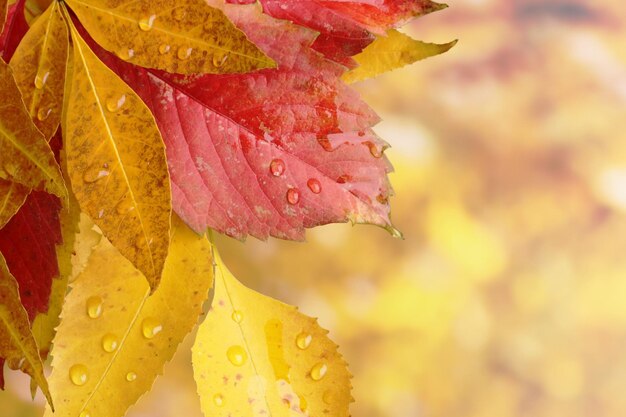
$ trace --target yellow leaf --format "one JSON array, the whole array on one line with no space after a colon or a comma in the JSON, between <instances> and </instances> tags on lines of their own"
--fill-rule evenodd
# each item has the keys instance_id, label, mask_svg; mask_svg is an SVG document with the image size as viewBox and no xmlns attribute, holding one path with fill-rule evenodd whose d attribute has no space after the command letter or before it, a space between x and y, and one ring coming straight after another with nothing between
<instances>
[{"instance_id":1,"label":"yellow leaf","mask_svg":"<svg viewBox=\"0 0 626 417\"><path fill-rule=\"evenodd\" d=\"M348 416L348 407L351 400L350 376L345 362L337 350L337 346L326 336L328 332L320 327L315 320L298 312L296 308L264 296L245 287L226 269L218 255L214 254L217 263L215 275L216 283L212 307L205 320L200 326L193 349L193 364L195 378L205 417L221 416L254 417L262 415L273 416L322 416L343 417Z\"/></svg>"},{"instance_id":2,"label":"yellow leaf","mask_svg":"<svg viewBox=\"0 0 626 417\"><path fill-rule=\"evenodd\" d=\"M0 60L0 91L2 91L2 103L0 107L0 178L14 181L33 189L44 190L61 197L66 197L66 191L60 169L46 140L33 123L24 104L10 68L7 64Z\"/></svg>"},{"instance_id":3,"label":"yellow leaf","mask_svg":"<svg viewBox=\"0 0 626 417\"><path fill-rule=\"evenodd\" d=\"M48 140L56 131L61 118L66 64L68 57L68 31L60 9L59 3L55 1L35 22L20 43L10 62L16 81L28 110L35 124Z\"/></svg>"},{"instance_id":4,"label":"yellow leaf","mask_svg":"<svg viewBox=\"0 0 626 417\"><path fill-rule=\"evenodd\" d=\"M27 313L23 307L20 300L17 282L9 271L4 257L0 253L0 357L4 358L11 369L20 369L31 376L36 383L42 390L51 405L52 403L47 382L43 373L43 366L36 342L30 329L30 324Z\"/></svg>"},{"instance_id":5,"label":"yellow leaf","mask_svg":"<svg viewBox=\"0 0 626 417\"><path fill-rule=\"evenodd\" d=\"M149 389L166 362L170 360L179 344L195 325L212 283L211 245L206 238L196 235L179 220L175 218L170 253L166 262L162 283L150 297L150 289L141 274L104 238L94 251L84 271L73 284L63 309L62 318L53 347L53 372L49 379L57 410L53 415L48 409L45 416L74 417L89 415L93 417L121 417L132 404Z\"/></svg>"},{"instance_id":6,"label":"yellow leaf","mask_svg":"<svg viewBox=\"0 0 626 417\"><path fill-rule=\"evenodd\" d=\"M383 36L379 37L359 54L354 57L359 66L343 75L343 80L348 83L352 83L380 75L385 72L400 68L404 66L429 57L444 53L453 47L457 42L456 40L445 44L441 44L425 43L414 39L396 30L392 29Z\"/></svg>"},{"instance_id":7,"label":"yellow leaf","mask_svg":"<svg viewBox=\"0 0 626 417\"><path fill-rule=\"evenodd\" d=\"M7 13L8 5L8 0L0 0L0 33L2 33L4 26L6 22Z\"/></svg>"},{"instance_id":8,"label":"yellow leaf","mask_svg":"<svg viewBox=\"0 0 626 417\"><path fill-rule=\"evenodd\" d=\"M73 190L82 210L90 216L115 247L145 275L153 291L158 285L168 249L171 206L170 185L163 142L153 117L149 110L133 90L111 71L96 57L73 27L73 60L71 86L66 104L65 139L68 172Z\"/></svg>"},{"instance_id":9,"label":"yellow leaf","mask_svg":"<svg viewBox=\"0 0 626 417\"><path fill-rule=\"evenodd\" d=\"M221 11L208 5L202 0L68 0L67 3L76 14L91 36L106 49L137 65L165 70L169 72L186 74L203 73L236 73L274 67L275 63L266 56L237 29Z\"/></svg>"},{"instance_id":10,"label":"yellow leaf","mask_svg":"<svg viewBox=\"0 0 626 417\"><path fill-rule=\"evenodd\" d=\"M24 203L30 191L27 187L11 181L0 179L0 228L1 230L17 212Z\"/></svg>"}]
</instances>

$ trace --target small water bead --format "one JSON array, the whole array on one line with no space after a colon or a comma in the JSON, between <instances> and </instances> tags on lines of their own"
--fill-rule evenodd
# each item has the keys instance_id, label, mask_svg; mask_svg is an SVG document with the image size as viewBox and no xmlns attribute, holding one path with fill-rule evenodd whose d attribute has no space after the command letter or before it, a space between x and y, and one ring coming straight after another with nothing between
<instances>
[{"instance_id":1,"label":"small water bead","mask_svg":"<svg viewBox=\"0 0 626 417\"><path fill-rule=\"evenodd\" d=\"M91 417L89 412L85 410L83 411L79 414L79 417Z\"/></svg>"},{"instance_id":2,"label":"small water bead","mask_svg":"<svg viewBox=\"0 0 626 417\"><path fill-rule=\"evenodd\" d=\"M107 110L111 112L115 112L119 110L124 104L126 100L126 96L127 95L123 94L121 96L109 98L106 103Z\"/></svg>"},{"instance_id":3,"label":"small water bead","mask_svg":"<svg viewBox=\"0 0 626 417\"><path fill-rule=\"evenodd\" d=\"M117 337L113 334L112 333L108 333L103 336L101 343L102 341L102 347L105 352L111 353L115 351L118 347L118 341Z\"/></svg>"},{"instance_id":4,"label":"small water bead","mask_svg":"<svg viewBox=\"0 0 626 417\"><path fill-rule=\"evenodd\" d=\"M163 330L163 326L159 321L152 317L148 317L143 320L142 325L142 332L144 337L148 339L152 339L154 337Z\"/></svg>"},{"instance_id":5,"label":"small water bead","mask_svg":"<svg viewBox=\"0 0 626 417\"><path fill-rule=\"evenodd\" d=\"M161 44L159 47L159 52L162 56L163 55L169 52L171 49L170 45L166 44Z\"/></svg>"},{"instance_id":6,"label":"small water bead","mask_svg":"<svg viewBox=\"0 0 626 417\"><path fill-rule=\"evenodd\" d=\"M285 164L283 160L279 159L275 159L271 161L270 166L270 172L273 176L278 177L282 175L284 173L285 169Z\"/></svg>"},{"instance_id":7,"label":"small water bead","mask_svg":"<svg viewBox=\"0 0 626 417\"><path fill-rule=\"evenodd\" d=\"M132 204L132 200L128 198L123 198L116 206L116 210L118 214L125 214L135 209L134 205Z\"/></svg>"},{"instance_id":8,"label":"small water bead","mask_svg":"<svg viewBox=\"0 0 626 417\"><path fill-rule=\"evenodd\" d=\"M42 89L46 83L50 73L49 71L39 70L36 75L35 78L34 83L36 88L38 89Z\"/></svg>"},{"instance_id":9,"label":"small water bead","mask_svg":"<svg viewBox=\"0 0 626 417\"><path fill-rule=\"evenodd\" d=\"M328 369L326 364L323 363L319 363L314 366L313 367L310 372L310 375L313 380L318 381L322 379L326 374Z\"/></svg>"},{"instance_id":10,"label":"small water bead","mask_svg":"<svg viewBox=\"0 0 626 417\"><path fill-rule=\"evenodd\" d=\"M47 119L49 116L52 110L51 108L45 107L44 108L43 106L39 108L37 112L37 118L39 121L43 121Z\"/></svg>"},{"instance_id":11,"label":"small water bead","mask_svg":"<svg viewBox=\"0 0 626 417\"><path fill-rule=\"evenodd\" d=\"M348 182L352 180L352 178L350 175L346 174L344 174L337 178L336 182L340 184L343 184Z\"/></svg>"},{"instance_id":12,"label":"small water bead","mask_svg":"<svg viewBox=\"0 0 626 417\"><path fill-rule=\"evenodd\" d=\"M82 364L75 364L70 368L69 373L70 379L74 385L81 386L85 384L89 380L88 370L86 366Z\"/></svg>"},{"instance_id":13,"label":"small water bead","mask_svg":"<svg viewBox=\"0 0 626 417\"><path fill-rule=\"evenodd\" d=\"M97 296L93 296L88 298L86 304L86 308L87 314L90 318L95 319L100 317L102 313L102 304L103 302L101 297Z\"/></svg>"},{"instance_id":14,"label":"small water bead","mask_svg":"<svg viewBox=\"0 0 626 417\"><path fill-rule=\"evenodd\" d=\"M222 407L224 404L224 399L223 395L219 394L215 394L213 397L213 401L216 406L218 407Z\"/></svg>"},{"instance_id":15,"label":"small water bead","mask_svg":"<svg viewBox=\"0 0 626 417\"><path fill-rule=\"evenodd\" d=\"M121 59L127 61L133 58L135 53L133 49L129 49L123 48L117 52L117 56Z\"/></svg>"},{"instance_id":16,"label":"small water bead","mask_svg":"<svg viewBox=\"0 0 626 417\"><path fill-rule=\"evenodd\" d=\"M189 58L193 50L193 48L189 47L180 47L177 52L177 57L182 60Z\"/></svg>"},{"instance_id":17,"label":"small water bead","mask_svg":"<svg viewBox=\"0 0 626 417\"><path fill-rule=\"evenodd\" d=\"M156 18L156 15L152 15L147 17L142 18L139 22L139 26L142 31L148 31L152 29L154 22Z\"/></svg>"},{"instance_id":18,"label":"small water bead","mask_svg":"<svg viewBox=\"0 0 626 417\"><path fill-rule=\"evenodd\" d=\"M297 335L296 340L296 344L299 349L304 350L308 348L311 344L312 340L312 335L309 334L305 332L302 332Z\"/></svg>"},{"instance_id":19,"label":"small water bead","mask_svg":"<svg viewBox=\"0 0 626 417\"><path fill-rule=\"evenodd\" d=\"M183 8L177 8L173 10L172 15L175 20L180 21L184 19L186 15L186 10Z\"/></svg>"},{"instance_id":20,"label":"small water bead","mask_svg":"<svg viewBox=\"0 0 626 417\"><path fill-rule=\"evenodd\" d=\"M232 345L227 351L227 356L229 360L233 365L238 366L242 366L247 360L248 356L246 352L242 346L236 345Z\"/></svg>"},{"instance_id":21,"label":"small water bead","mask_svg":"<svg viewBox=\"0 0 626 417\"><path fill-rule=\"evenodd\" d=\"M307 181L307 185L310 190L315 194L319 194L321 191L321 185L320 181L314 178L312 178Z\"/></svg>"},{"instance_id":22,"label":"small water bead","mask_svg":"<svg viewBox=\"0 0 626 417\"><path fill-rule=\"evenodd\" d=\"M290 188L287 192L286 196L288 203L294 205L298 203L300 199L300 194L298 190L294 188Z\"/></svg>"},{"instance_id":23,"label":"small water bead","mask_svg":"<svg viewBox=\"0 0 626 417\"><path fill-rule=\"evenodd\" d=\"M234 310L231 316L233 321L234 321L237 323L241 323L243 319L243 313L240 311L238 310Z\"/></svg>"},{"instance_id":24,"label":"small water bead","mask_svg":"<svg viewBox=\"0 0 626 417\"><path fill-rule=\"evenodd\" d=\"M126 379L128 382L132 382L136 380L137 378L137 374L134 372L130 372L126 374Z\"/></svg>"},{"instance_id":25,"label":"small water bead","mask_svg":"<svg viewBox=\"0 0 626 417\"><path fill-rule=\"evenodd\" d=\"M219 55L218 56L217 54L213 56L212 61L214 66L220 68L218 67L222 67L225 64L229 57L229 54Z\"/></svg>"},{"instance_id":26,"label":"small water bead","mask_svg":"<svg viewBox=\"0 0 626 417\"><path fill-rule=\"evenodd\" d=\"M103 166L98 165L94 165L86 170L83 176L83 180L88 183L92 183L97 181L109 175L110 173L103 164Z\"/></svg>"}]
</instances>

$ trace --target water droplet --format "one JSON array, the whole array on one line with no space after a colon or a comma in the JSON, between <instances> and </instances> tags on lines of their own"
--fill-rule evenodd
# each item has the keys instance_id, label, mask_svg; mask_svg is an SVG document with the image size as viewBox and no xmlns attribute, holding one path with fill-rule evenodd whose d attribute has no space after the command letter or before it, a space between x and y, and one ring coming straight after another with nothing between
<instances>
[{"instance_id":1,"label":"water droplet","mask_svg":"<svg viewBox=\"0 0 626 417\"><path fill-rule=\"evenodd\" d=\"M182 60L189 58L193 50L193 48L189 47L180 47L177 52L177 57Z\"/></svg>"},{"instance_id":2,"label":"water droplet","mask_svg":"<svg viewBox=\"0 0 626 417\"><path fill-rule=\"evenodd\" d=\"M313 367L310 372L310 375L313 380L318 381L322 379L326 374L328 369L326 364L323 363L319 363L314 366Z\"/></svg>"},{"instance_id":3,"label":"water droplet","mask_svg":"<svg viewBox=\"0 0 626 417\"><path fill-rule=\"evenodd\" d=\"M46 83L50 73L49 71L41 70L39 70L36 75L35 78L34 83L36 88L38 89L42 89Z\"/></svg>"},{"instance_id":4,"label":"water droplet","mask_svg":"<svg viewBox=\"0 0 626 417\"><path fill-rule=\"evenodd\" d=\"M332 395L333 395L332 391L328 390L326 390L323 395L322 398L323 402L330 405L333 401L332 400Z\"/></svg>"},{"instance_id":5,"label":"water droplet","mask_svg":"<svg viewBox=\"0 0 626 417\"><path fill-rule=\"evenodd\" d=\"M143 320L142 325L142 331L144 338L151 339L163 330L162 324L156 319L151 317L148 317Z\"/></svg>"},{"instance_id":6,"label":"water droplet","mask_svg":"<svg viewBox=\"0 0 626 417\"><path fill-rule=\"evenodd\" d=\"M120 49L117 53L117 56L121 59L127 61L133 58L134 54L135 54L133 49L122 48L124 49Z\"/></svg>"},{"instance_id":7,"label":"water droplet","mask_svg":"<svg viewBox=\"0 0 626 417\"><path fill-rule=\"evenodd\" d=\"M142 31L148 31L152 29L154 22L156 18L156 15L150 15L150 16L142 18L139 22L139 26Z\"/></svg>"},{"instance_id":8,"label":"water droplet","mask_svg":"<svg viewBox=\"0 0 626 417\"><path fill-rule=\"evenodd\" d=\"M137 374L134 372L130 372L126 374L126 379L128 382L132 382L136 380L137 378Z\"/></svg>"},{"instance_id":9,"label":"water droplet","mask_svg":"<svg viewBox=\"0 0 626 417\"><path fill-rule=\"evenodd\" d=\"M85 410L83 411L79 414L79 417L91 417L89 412Z\"/></svg>"},{"instance_id":10,"label":"water droplet","mask_svg":"<svg viewBox=\"0 0 626 417\"><path fill-rule=\"evenodd\" d=\"M229 57L229 54L227 53L228 54L220 55L217 54L213 56L212 61L214 66L220 68L218 67L222 67L225 64Z\"/></svg>"},{"instance_id":11,"label":"water droplet","mask_svg":"<svg viewBox=\"0 0 626 417\"><path fill-rule=\"evenodd\" d=\"M237 323L241 323L243 319L243 314L241 311L237 310L234 310L231 316L234 322L235 321Z\"/></svg>"},{"instance_id":12,"label":"water droplet","mask_svg":"<svg viewBox=\"0 0 626 417\"><path fill-rule=\"evenodd\" d=\"M213 397L213 401L216 406L218 407L222 407L224 404L224 397L220 394L215 394Z\"/></svg>"},{"instance_id":13,"label":"water droplet","mask_svg":"<svg viewBox=\"0 0 626 417\"><path fill-rule=\"evenodd\" d=\"M85 384L88 380L89 376L88 374L88 370L86 366L82 364L75 364L70 368L69 373L70 379L74 385L81 386Z\"/></svg>"},{"instance_id":14,"label":"water droplet","mask_svg":"<svg viewBox=\"0 0 626 417\"><path fill-rule=\"evenodd\" d=\"M350 181L352 178L350 175L346 174L344 174L337 178L336 182L340 184L343 184Z\"/></svg>"},{"instance_id":15,"label":"water droplet","mask_svg":"<svg viewBox=\"0 0 626 417\"><path fill-rule=\"evenodd\" d=\"M294 205L298 203L300 198L300 194L298 190L294 188L290 188L287 192L286 196L287 200L290 204Z\"/></svg>"},{"instance_id":16,"label":"water droplet","mask_svg":"<svg viewBox=\"0 0 626 417\"><path fill-rule=\"evenodd\" d=\"M39 108L37 112L37 118L39 121L43 121L47 119L49 116L52 110L51 108L45 107L43 106Z\"/></svg>"},{"instance_id":17,"label":"water droplet","mask_svg":"<svg viewBox=\"0 0 626 417\"><path fill-rule=\"evenodd\" d=\"M106 105L107 109L111 112L115 112L119 110L124 104L126 100L126 96L127 95L123 94L121 96L117 97L112 97L107 100Z\"/></svg>"},{"instance_id":18,"label":"water droplet","mask_svg":"<svg viewBox=\"0 0 626 417\"><path fill-rule=\"evenodd\" d=\"M296 344L299 349L303 350L307 349L310 345L312 341L312 336L306 332L302 332L297 335L296 340Z\"/></svg>"},{"instance_id":19,"label":"water droplet","mask_svg":"<svg viewBox=\"0 0 626 417\"><path fill-rule=\"evenodd\" d=\"M172 15L175 20L180 21L186 16L186 10L183 8L177 8L173 10Z\"/></svg>"},{"instance_id":20,"label":"water droplet","mask_svg":"<svg viewBox=\"0 0 626 417\"><path fill-rule=\"evenodd\" d=\"M364 143L368 146L371 155L376 158L381 158L383 154L382 150L375 144L372 142L368 142L370 141Z\"/></svg>"},{"instance_id":21,"label":"water droplet","mask_svg":"<svg viewBox=\"0 0 626 417\"><path fill-rule=\"evenodd\" d=\"M244 348L238 345L235 345L230 347L227 351L227 356L229 360L233 365L238 366L242 366L247 360L248 356Z\"/></svg>"},{"instance_id":22,"label":"water droplet","mask_svg":"<svg viewBox=\"0 0 626 417\"><path fill-rule=\"evenodd\" d=\"M131 199L124 197L116 206L116 210L118 214L125 214L135 209Z\"/></svg>"},{"instance_id":23,"label":"water droplet","mask_svg":"<svg viewBox=\"0 0 626 417\"><path fill-rule=\"evenodd\" d=\"M278 177L282 175L284 173L285 169L285 165L282 159L275 159L271 161L270 166L270 171L273 176Z\"/></svg>"},{"instance_id":24,"label":"water droplet","mask_svg":"<svg viewBox=\"0 0 626 417\"><path fill-rule=\"evenodd\" d=\"M118 347L118 341L116 336L112 333L108 333L103 336L101 343L102 341L102 346L103 350L109 353L114 352Z\"/></svg>"},{"instance_id":25,"label":"water droplet","mask_svg":"<svg viewBox=\"0 0 626 417\"><path fill-rule=\"evenodd\" d=\"M87 299L86 306L87 314L90 318L94 319L100 317L102 313L102 298L98 296L92 296Z\"/></svg>"},{"instance_id":26,"label":"water droplet","mask_svg":"<svg viewBox=\"0 0 626 417\"><path fill-rule=\"evenodd\" d=\"M170 45L166 44L161 44L159 47L159 53L163 55L169 52L171 48Z\"/></svg>"},{"instance_id":27,"label":"water droplet","mask_svg":"<svg viewBox=\"0 0 626 417\"><path fill-rule=\"evenodd\" d=\"M321 191L321 185L320 181L314 178L312 178L307 181L307 185L310 190L315 194L319 194Z\"/></svg>"},{"instance_id":28,"label":"water droplet","mask_svg":"<svg viewBox=\"0 0 626 417\"><path fill-rule=\"evenodd\" d=\"M102 166L98 165L94 165L85 171L83 176L83 180L88 183L92 183L97 181L102 178L107 176L111 173L107 169Z\"/></svg>"}]
</instances>

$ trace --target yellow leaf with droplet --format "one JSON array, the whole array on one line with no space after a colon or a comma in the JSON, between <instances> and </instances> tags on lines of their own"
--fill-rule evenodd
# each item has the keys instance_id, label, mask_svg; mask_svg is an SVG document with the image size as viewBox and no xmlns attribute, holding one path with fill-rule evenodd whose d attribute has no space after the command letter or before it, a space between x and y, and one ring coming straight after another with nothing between
<instances>
[{"instance_id":1,"label":"yellow leaf with droplet","mask_svg":"<svg viewBox=\"0 0 626 417\"><path fill-rule=\"evenodd\" d=\"M55 1L50 6L35 22L20 43L11 60L10 65L14 72L16 81L28 110L35 124L48 140L56 131L61 119L66 64L68 57L68 31L60 9L59 3Z\"/></svg>"},{"instance_id":2,"label":"yellow leaf with droplet","mask_svg":"<svg viewBox=\"0 0 626 417\"><path fill-rule=\"evenodd\" d=\"M193 363L195 379L205 417L221 416L254 417L263 415L272 416L321 416L344 417L348 415L351 385L347 365L337 350L337 346L327 336L328 332L320 327L315 320L302 314L295 308L250 290L239 283L223 264L218 255L214 254L216 262L215 293L211 310L200 327L193 348Z\"/></svg>"},{"instance_id":3,"label":"yellow leaf with droplet","mask_svg":"<svg viewBox=\"0 0 626 417\"><path fill-rule=\"evenodd\" d=\"M274 67L275 63L246 38L246 36L231 23L222 11L212 7L201 0L69 0L67 3L93 38L106 49L116 54L121 58L139 66L162 69L169 72L186 74L205 73L238 73Z\"/></svg>"},{"instance_id":4,"label":"yellow leaf with droplet","mask_svg":"<svg viewBox=\"0 0 626 417\"><path fill-rule=\"evenodd\" d=\"M54 155L44 137L33 123L25 106L9 65L0 60L0 91L2 91L2 104L0 108L0 178L14 181L33 189L44 190L61 197L66 197L66 191L60 169L55 160Z\"/></svg>"},{"instance_id":5,"label":"yellow leaf with droplet","mask_svg":"<svg viewBox=\"0 0 626 417\"><path fill-rule=\"evenodd\" d=\"M0 229L4 227L8 222L17 212L24 203L30 191L30 189L18 183L6 180L0 179Z\"/></svg>"},{"instance_id":6,"label":"yellow leaf with droplet","mask_svg":"<svg viewBox=\"0 0 626 417\"><path fill-rule=\"evenodd\" d=\"M42 390L48 400L52 404L48 387L43 371L43 366L36 342L30 328L30 324L26 310L22 306L19 294L17 282L9 271L4 257L0 253L0 357L5 359L11 369L20 369L31 376L35 382Z\"/></svg>"},{"instance_id":7,"label":"yellow leaf with droplet","mask_svg":"<svg viewBox=\"0 0 626 417\"><path fill-rule=\"evenodd\" d=\"M151 113L135 92L97 58L74 28L72 28L73 52L72 78L66 105L64 127L67 167L73 190L82 210L88 214L114 246L145 275L153 291L158 285L167 253L169 239L171 204L170 184L163 141Z\"/></svg>"},{"instance_id":8,"label":"yellow leaf with droplet","mask_svg":"<svg viewBox=\"0 0 626 417\"><path fill-rule=\"evenodd\" d=\"M359 54L354 57L359 66L343 75L343 80L348 83L351 83L374 77L391 70L397 69L423 59L444 53L453 47L457 42L456 40L445 44L426 43L413 39L409 36L391 28L385 35L379 37Z\"/></svg>"},{"instance_id":9,"label":"yellow leaf with droplet","mask_svg":"<svg viewBox=\"0 0 626 417\"><path fill-rule=\"evenodd\" d=\"M61 324L58 329L53 348L53 371L49 380L57 410L53 415L48 409L45 416L64 417L75 417L88 414L92 417L122 417L130 405L151 388L153 381L173 355L178 345L196 324L212 283L211 245L206 238L197 235L176 218L173 223L172 241L161 284L150 297L150 289L141 274L104 238L94 250L85 269L73 284L63 309Z\"/></svg>"}]
</instances>

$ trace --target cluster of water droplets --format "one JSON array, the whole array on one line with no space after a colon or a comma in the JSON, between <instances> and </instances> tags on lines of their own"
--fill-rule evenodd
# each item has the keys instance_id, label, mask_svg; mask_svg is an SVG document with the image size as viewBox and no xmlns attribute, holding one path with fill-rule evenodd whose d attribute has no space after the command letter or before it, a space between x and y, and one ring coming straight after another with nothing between
<instances>
[{"instance_id":1,"label":"cluster of water droplets","mask_svg":"<svg viewBox=\"0 0 626 417\"><path fill-rule=\"evenodd\" d=\"M286 171L286 165L282 159L273 159L270 163L269 168L271 175L275 177L281 177ZM289 204L294 205L298 204L300 200L300 191L296 187L292 187L287 190L286 195L286 199ZM307 186L312 193L317 194L321 193L322 189L321 183L318 179L314 178L310 178L307 182Z\"/></svg>"}]
</instances>

